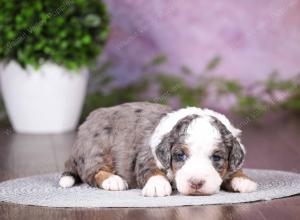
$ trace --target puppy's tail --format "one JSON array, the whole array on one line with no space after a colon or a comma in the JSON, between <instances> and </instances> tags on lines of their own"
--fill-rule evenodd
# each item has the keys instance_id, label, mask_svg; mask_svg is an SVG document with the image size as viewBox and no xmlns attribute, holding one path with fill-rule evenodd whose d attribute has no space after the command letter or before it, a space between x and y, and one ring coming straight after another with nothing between
<instances>
[{"instance_id":1,"label":"puppy's tail","mask_svg":"<svg viewBox=\"0 0 300 220\"><path fill-rule=\"evenodd\" d=\"M76 170L76 166L73 159L70 158L70 159L66 161L65 166L65 170L62 174L59 181L59 185L64 188L68 188L73 186L81 181L79 175L78 175Z\"/></svg>"}]
</instances>

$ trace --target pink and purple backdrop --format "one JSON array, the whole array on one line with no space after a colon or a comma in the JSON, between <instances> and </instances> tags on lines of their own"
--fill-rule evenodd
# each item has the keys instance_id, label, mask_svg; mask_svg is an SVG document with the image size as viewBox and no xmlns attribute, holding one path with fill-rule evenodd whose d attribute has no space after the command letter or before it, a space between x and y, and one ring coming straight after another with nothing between
<instances>
[{"instance_id":1,"label":"pink and purple backdrop","mask_svg":"<svg viewBox=\"0 0 300 220\"><path fill-rule=\"evenodd\" d=\"M188 1L180 0L105 0L112 16L111 33L104 55L114 61L115 65L113 72L120 79L134 80L139 76L141 66L158 54L166 54L169 60L168 64L163 67L174 72L184 64L199 73L214 56L221 56L222 62L214 72L215 74L237 79L245 83L265 78L271 71L277 70L285 77L297 74L300 70L300 0L248 0L244 1L234 0L227 1L193 0Z\"/></svg>"}]
</instances>

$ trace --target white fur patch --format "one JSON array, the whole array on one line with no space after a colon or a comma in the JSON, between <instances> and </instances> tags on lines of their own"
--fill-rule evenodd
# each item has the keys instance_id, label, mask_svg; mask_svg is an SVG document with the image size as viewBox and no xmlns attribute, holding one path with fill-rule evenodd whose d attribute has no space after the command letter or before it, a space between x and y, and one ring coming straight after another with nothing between
<instances>
[{"instance_id":1,"label":"white fur patch","mask_svg":"<svg viewBox=\"0 0 300 220\"><path fill-rule=\"evenodd\" d=\"M194 194L199 194L208 195L216 193L219 191L221 183L222 183L222 179L219 174L214 168L211 164L211 162L206 159L202 160L200 157L200 163L198 158L196 157L192 159L188 159L181 169L178 170L175 177L176 182L176 186L179 192L185 195ZM199 181L203 181L203 186L196 191L191 187L190 179L198 179Z\"/></svg>"},{"instance_id":2,"label":"white fur patch","mask_svg":"<svg viewBox=\"0 0 300 220\"><path fill-rule=\"evenodd\" d=\"M70 176L62 176L59 181L59 185L64 188L72 187L75 183L75 181L74 177Z\"/></svg>"},{"instance_id":3,"label":"white fur patch","mask_svg":"<svg viewBox=\"0 0 300 220\"><path fill-rule=\"evenodd\" d=\"M257 187L257 183L247 178L239 177L234 177L231 182L232 187L234 191L244 193L256 191Z\"/></svg>"},{"instance_id":4,"label":"white fur patch","mask_svg":"<svg viewBox=\"0 0 300 220\"><path fill-rule=\"evenodd\" d=\"M119 176L117 175L112 175L110 176L102 182L101 187L106 190L115 191L120 191L128 189L128 185L126 181Z\"/></svg>"},{"instance_id":5,"label":"white fur patch","mask_svg":"<svg viewBox=\"0 0 300 220\"><path fill-rule=\"evenodd\" d=\"M189 150L192 157L195 156L199 156L208 158L215 148L219 142L223 141L222 140L221 136L218 130L215 126L211 124L211 118L207 116L202 116L204 117L197 118L192 121L189 126L186 133L186 143L189 147Z\"/></svg>"},{"instance_id":6,"label":"white fur patch","mask_svg":"<svg viewBox=\"0 0 300 220\"><path fill-rule=\"evenodd\" d=\"M152 176L147 182L142 191L142 195L145 196L153 197L156 196L162 197L163 196L168 196L171 194L172 190L172 188L169 182L165 177L158 175L156 176Z\"/></svg>"}]
</instances>

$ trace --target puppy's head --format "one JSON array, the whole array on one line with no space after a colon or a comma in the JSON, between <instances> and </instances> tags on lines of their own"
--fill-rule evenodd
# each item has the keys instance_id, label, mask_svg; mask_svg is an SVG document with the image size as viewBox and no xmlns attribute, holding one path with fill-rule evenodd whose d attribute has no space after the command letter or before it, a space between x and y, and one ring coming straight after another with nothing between
<instances>
[{"instance_id":1,"label":"puppy's head","mask_svg":"<svg viewBox=\"0 0 300 220\"><path fill-rule=\"evenodd\" d=\"M166 170L171 170L173 174L178 191L183 194L190 195L207 195L215 193L219 191L223 179L230 173L235 171L240 168L244 160L245 153L244 148L241 144L239 138L232 134L238 135L239 130L225 124L230 124L228 120L223 118L218 119L215 115L189 115L178 121L171 131L165 135L160 143L157 147L155 152L157 158Z\"/></svg>"}]
</instances>

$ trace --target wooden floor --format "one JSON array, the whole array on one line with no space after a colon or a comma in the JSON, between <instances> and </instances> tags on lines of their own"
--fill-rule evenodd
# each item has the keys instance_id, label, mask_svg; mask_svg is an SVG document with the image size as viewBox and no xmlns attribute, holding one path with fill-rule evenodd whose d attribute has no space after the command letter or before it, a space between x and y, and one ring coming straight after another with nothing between
<instances>
[{"instance_id":1,"label":"wooden floor","mask_svg":"<svg viewBox=\"0 0 300 220\"><path fill-rule=\"evenodd\" d=\"M69 208L65 209L59 208L47 208L0 203L0 219L26 219L30 220L41 219L85 219L89 220L96 219L126 219L130 220L141 219L145 220L156 219L173 220L180 219L184 220L203 219L207 220L214 219L236 219L263 220L267 219L276 220L300 219L300 196L293 197L269 201L232 205L193 206L187 207L163 208L127 208L95 209ZM261 124L254 123L254 121L245 119L236 119L232 118L236 123L241 125L243 130L243 141L248 151L245 166L251 168L275 169L291 171L300 173L300 119L286 114L276 114L264 119ZM50 135L40 136L13 134L11 130L6 128L1 128L0 133L0 181L6 180L18 177L61 171L65 160L68 156L70 149L75 137L74 133L59 135Z\"/></svg>"}]
</instances>

